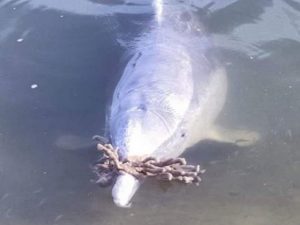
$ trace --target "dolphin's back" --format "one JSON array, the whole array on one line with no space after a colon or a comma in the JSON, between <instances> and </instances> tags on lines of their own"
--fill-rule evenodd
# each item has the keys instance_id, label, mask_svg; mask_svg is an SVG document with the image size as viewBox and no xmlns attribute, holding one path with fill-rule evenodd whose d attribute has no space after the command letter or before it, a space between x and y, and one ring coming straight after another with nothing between
<instances>
[{"instance_id":1,"label":"dolphin's back","mask_svg":"<svg viewBox=\"0 0 300 225\"><path fill-rule=\"evenodd\" d=\"M110 121L110 131L112 134L112 143L119 147L124 156L133 155L150 155L177 131L179 125L184 121L186 114L195 108L198 108L205 95L211 79L210 75L212 68L209 61L205 56L206 48L201 47L201 43L200 38L198 43L200 47L193 47L188 43L184 44L185 39L164 34L159 39L157 34L147 34L151 37L145 36L145 43L143 47L138 48L138 52L134 56L127 65L114 93ZM142 39L138 44L141 46ZM195 41L195 38L190 40Z\"/></svg>"},{"instance_id":2,"label":"dolphin's back","mask_svg":"<svg viewBox=\"0 0 300 225\"><path fill-rule=\"evenodd\" d=\"M113 141L121 150L124 149L131 155L149 155L169 137L173 134L187 111L193 98L193 84L192 69L189 57L185 52L177 52L164 46L153 46L146 50L138 53L127 66L120 82L115 90L111 112L111 120L110 129L113 134Z\"/></svg>"}]
</instances>

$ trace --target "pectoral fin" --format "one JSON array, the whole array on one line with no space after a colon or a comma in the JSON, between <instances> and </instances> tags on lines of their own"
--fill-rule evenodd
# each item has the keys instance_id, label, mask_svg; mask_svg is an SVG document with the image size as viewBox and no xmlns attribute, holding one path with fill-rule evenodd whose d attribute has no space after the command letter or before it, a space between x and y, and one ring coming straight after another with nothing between
<instances>
[{"instance_id":1,"label":"pectoral fin","mask_svg":"<svg viewBox=\"0 0 300 225\"><path fill-rule=\"evenodd\" d=\"M210 139L215 141L228 143L235 144L241 147L245 147L253 145L260 139L260 136L258 132L252 131L239 129L235 130L223 128L218 126L214 126L208 131L207 135L207 139Z\"/></svg>"}]
</instances>

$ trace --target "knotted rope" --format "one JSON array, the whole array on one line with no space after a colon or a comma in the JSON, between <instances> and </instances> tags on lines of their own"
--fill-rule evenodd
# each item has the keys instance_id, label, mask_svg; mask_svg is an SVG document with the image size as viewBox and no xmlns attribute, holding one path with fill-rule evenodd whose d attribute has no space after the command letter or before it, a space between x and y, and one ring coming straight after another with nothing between
<instances>
[{"instance_id":1,"label":"knotted rope","mask_svg":"<svg viewBox=\"0 0 300 225\"><path fill-rule=\"evenodd\" d=\"M201 180L200 175L206 171L200 168L200 165L187 165L185 158L171 158L163 160L159 160L154 157L147 157L143 159L133 158L128 158L122 161L121 162L120 158L118 154L118 149L109 144L102 144L98 143L96 148L104 153L102 158L95 163L93 170L97 177L96 183L102 186L110 185L113 181L117 174L125 173L130 174L138 179L142 179L148 177L154 177L161 180L173 181L177 181L182 182L188 184L193 183L198 185Z\"/></svg>"}]
</instances>

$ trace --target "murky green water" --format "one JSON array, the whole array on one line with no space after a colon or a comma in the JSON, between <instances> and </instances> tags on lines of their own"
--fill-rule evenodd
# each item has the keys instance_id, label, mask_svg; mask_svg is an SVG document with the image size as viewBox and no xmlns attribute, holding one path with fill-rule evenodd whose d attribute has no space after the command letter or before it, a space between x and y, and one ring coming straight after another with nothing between
<instances>
[{"instance_id":1,"label":"murky green water","mask_svg":"<svg viewBox=\"0 0 300 225\"><path fill-rule=\"evenodd\" d=\"M298 225L300 220L300 113L300 4L297 0L225 1L211 6L209 13L199 12L199 16L221 53L221 60L227 68L229 83L229 92L225 108L218 122L227 127L255 130L260 133L261 139L254 147L240 148L230 145L209 142L199 143L184 154L193 163L200 162L207 170L202 183L199 187L174 184L170 186L153 181L147 181L135 196L132 209L119 209L112 203L110 189L101 189L89 182L93 177L88 165L98 157L93 145L89 146L91 136L103 133L106 107L116 83L120 77L128 44L144 30L152 17L151 5L144 0L125 4L121 1L90 1L86 0L60 1L43 1L39 0L19 1L1 0L0 5L0 220L0 225L33 225L134 224L249 225ZM205 4L199 1L200 6Z\"/></svg>"}]
</instances>

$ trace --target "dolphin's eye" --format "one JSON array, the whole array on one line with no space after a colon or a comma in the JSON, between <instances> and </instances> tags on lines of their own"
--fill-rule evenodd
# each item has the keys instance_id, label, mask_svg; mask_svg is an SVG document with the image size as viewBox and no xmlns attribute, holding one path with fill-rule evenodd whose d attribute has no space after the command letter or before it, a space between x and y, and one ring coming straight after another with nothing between
<instances>
[{"instance_id":1,"label":"dolphin's eye","mask_svg":"<svg viewBox=\"0 0 300 225\"><path fill-rule=\"evenodd\" d=\"M186 136L186 133L183 132L181 135L182 138Z\"/></svg>"}]
</instances>

